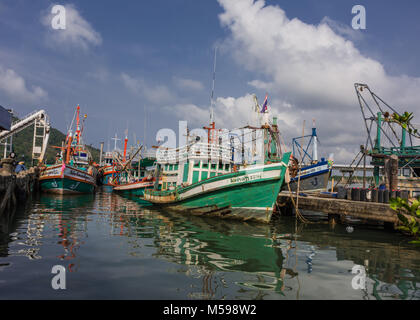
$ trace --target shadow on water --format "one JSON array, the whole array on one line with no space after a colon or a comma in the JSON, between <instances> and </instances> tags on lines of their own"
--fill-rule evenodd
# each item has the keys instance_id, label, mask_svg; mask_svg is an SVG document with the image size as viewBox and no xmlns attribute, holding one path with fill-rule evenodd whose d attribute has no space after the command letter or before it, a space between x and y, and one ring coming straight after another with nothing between
<instances>
[{"instance_id":1,"label":"shadow on water","mask_svg":"<svg viewBox=\"0 0 420 320\"><path fill-rule=\"evenodd\" d=\"M266 225L181 215L158 210L111 193L99 193L85 196L57 196L43 195L35 199L29 207L19 209L10 221L1 221L0 246L0 284L12 289L22 284L18 281L36 282L33 278L36 269L61 263L72 275L73 290L69 290L63 297L71 298L210 299L418 299L420 282L420 250L407 243L407 239L396 233L357 227L349 234L343 226L313 225L295 225L294 217L281 217ZM354 265L363 266L367 274L365 289L352 289L352 281L356 275L351 273ZM19 297L55 297L48 288L39 289L23 289ZM19 274L23 279L7 280L7 275ZM4 292L0 298L11 298ZM22 272L33 271L25 276Z\"/></svg>"}]
</instances>

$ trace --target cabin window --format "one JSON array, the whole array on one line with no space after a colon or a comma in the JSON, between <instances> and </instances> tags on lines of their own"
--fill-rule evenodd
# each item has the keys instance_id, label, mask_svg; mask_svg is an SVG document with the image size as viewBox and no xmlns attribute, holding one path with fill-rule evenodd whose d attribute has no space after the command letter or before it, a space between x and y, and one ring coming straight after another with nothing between
<instances>
[{"instance_id":1,"label":"cabin window","mask_svg":"<svg viewBox=\"0 0 420 320\"><path fill-rule=\"evenodd\" d=\"M189 168L189 164L187 161L184 165L183 180L183 182L187 182L188 180Z\"/></svg>"},{"instance_id":2,"label":"cabin window","mask_svg":"<svg viewBox=\"0 0 420 320\"><path fill-rule=\"evenodd\" d=\"M217 164L211 164L211 168L212 170L216 170L217 168Z\"/></svg>"},{"instance_id":3,"label":"cabin window","mask_svg":"<svg viewBox=\"0 0 420 320\"><path fill-rule=\"evenodd\" d=\"M193 171L192 183L195 183L199 181L199 177L200 171Z\"/></svg>"},{"instance_id":4,"label":"cabin window","mask_svg":"<svg viewBox=\"0 0 420 320\"><path fill-rule=\"evenodd\" d=\"M201 174L201 180L204 180L208 178L208 172L206 171L202 171Z\"/></svg>"},{"instance_id":5,"label":"cabin window","mask_svg":"<svg viewBox=\"0 0 420 320\"><path fill-rule=\"evenodd\" d=\"M403 171L403 176L408 177L412 176L411 175L411 170L408 168L404 168Z\"/></svg>"},{"instance_id":6,"label":"cabin window","mask_svg":"<svg viewBox=\"0 0 420 320\"><path fill-rule=\"evenodd\" d=\"M202 168L205 169L209 168L208 167L208 163L203 162L202 164Z\"/></svg>"},{"instance_id":7,"label":"cabin window","mask_svg":"<svg viewBox=\"0 0 420 320\"><path fill-rule=\"evenodd\" d=\"M178 171L178 164L175 164L174 166L174 170L177 171Z\"/></svg>"},{"instance_id":8,"label":"cabin window","mask_svg":"<svg viewBox=\"0 0 420 320\"><path fill-rule=\"evenodd\" d=\"M165 190L167 189L167 183L165 182L163 182L162 189Z\"/></svg>"},{"instance_id":9,"label":"cabin window","mask_svg":"<svg viewBox=\"0 0 420 320\"><path fill-rule=\"evenodd\" d=\"M173 169L173 165L169 165L169 171L172 171Z\"/></svg>"},{"instance_id":10,"label":"cabin window","mask_svg":"<svg viewBox=\"0 0 420 320\"><path fill-rule=\"evenodd\" d=\"M200 166L200 161L198 161L194 163L194 168L199 168Z\"/></svg>"},{"instance_id":11,"label":"cabin window","mask_svg":"<svg viewBox=\"0 0 420 320\"><path fill-rule=\"evenodd\" d=\"M230 168L229 164L225 164L225 170L228 171L229 171L229 166Z\"/></svg>"}]
</instances>

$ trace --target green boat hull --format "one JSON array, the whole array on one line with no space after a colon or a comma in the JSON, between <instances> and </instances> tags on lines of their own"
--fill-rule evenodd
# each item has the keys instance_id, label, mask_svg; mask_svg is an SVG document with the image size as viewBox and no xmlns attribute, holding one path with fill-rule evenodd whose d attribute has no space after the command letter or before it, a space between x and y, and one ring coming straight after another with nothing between
<instances>
[{"instance_id":1,"label":"green boat hull","mask_svg":"<svg viewBox=\"0 0 420 320\"><path fill-rule=\"evenodd\" d=\"M227 190L223 189L194 197L172 204L160 205L174 211L185 211L197 215L215 216L225 218L243 220L254 220L268 222L271 218L273 207L277 198L281 185L280 179L258 183L246 184L232 187Z\"/></svg>"},{"instance_id":2,"label":"green boat hull","mask_svg":"<svg viewBox=\"0 0 420 320\"><path fill-rule=\"evenodd\" d=\"M177 189L173 192L146 191L145 199L156 205L172 211L186 212L191 214L205 216L215 216L220 218L224 218L246 220L253 220L263 222L269 222L271 219L273 208L278 196L278 194L283 184L290 153L283 155L283 162L256 167L251 167L227 174L211 178L191 185L187 187Z\"/></svg>"},{"instance_id":3,"label":"green boat hull","mask_svg":"<svg viewBox=\"0 0 420 320\"><path fill-rule=\"evenodd\" d=\"M51 178L53 179L48 179L40 181L41 189L43 192L61 194L76 194L93 193L95 187L91 184L73 180L66 178Z\"/></svg>"}]
</instances>

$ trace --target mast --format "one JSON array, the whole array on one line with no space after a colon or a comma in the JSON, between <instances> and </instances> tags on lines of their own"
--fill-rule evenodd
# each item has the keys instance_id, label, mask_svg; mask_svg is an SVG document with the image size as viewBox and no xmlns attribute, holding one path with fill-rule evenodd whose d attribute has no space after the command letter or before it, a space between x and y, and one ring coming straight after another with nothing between
<instances>
[{"instance_id":1,"label":"mast","mask_svg":"<svg viewBox=\"0 0 420 320\"><path fill-rule=\"evenodd\" d=\"M70 161L70 155L72 140L72 133L70 130L67 143L66 158L65 162L67 165Z\"/></svg>"},{"instance_id":2,"label":"mast","mask_svg":"<svg viewBox=\"0 0 420 320\"><path fill-rule=\"evenodd\" d=\"M317 146L318 148L317 141L317 135L315 123L315 119L313 119L312 137L313 141L313 150L312 161L314 162L318 162L318 153Z\"/></svg>"},{"instance_id":3,"label":"mast","mask_svg":"<svg viewBox=\"0 0 420 320\"><path fill-rule=\"evenodd\" d=\"M216 72L217 54L217 47L215 47L214 60L213 76L212 87L211 98L210 117L210 125L214 124L214 96L215 86Z\"/></svg>"},{"instance_id":4,"label":"mast","mask_svg":"<svg viewBox=\"0 0 420 320\"><path fill-rule=\"evenodd\" d=\"M120 140L122 140L117 138L117 133L115 133L115 137L110 139L113 140L114 140L114 152L117 148L117 141Z\"/></svg>"},{"instance_id":5,"label":"mast","mask_svg":"<svg viewBox=\"0 0 420 320\"><path fill-rule=\"evenodd\" d=\"M210 123L209 127L204 127L208 132L208 143L211 144L216 143L215 123L214 114L214 104L215 106L214 97L215 86L216 72L217 52L217 47L215 48L214 59L213 77L212 86L211 98L210 113Z\"/></svg>"},{"instance_id":6,"label":"mast","mask_svg":"<svg viewBox=\"0 0 420 320\"><path fill-rule=\"evenodd\" d=\"M77 118L76 116L77 123L76 132L77 146L79 145L80 141L80 107L81 106L77 105Z\"/></svg>"},{"instance_id":7,"label":"mast","mask_svg":"<svg viewBox=\"0 0 420 320\"><path fill-rule=\"evenodd\" d=\"M124 141L124 152L123 154L124 164L126 160L127 144L128 140L127 134Z\"/></svg>"}]
</instances>

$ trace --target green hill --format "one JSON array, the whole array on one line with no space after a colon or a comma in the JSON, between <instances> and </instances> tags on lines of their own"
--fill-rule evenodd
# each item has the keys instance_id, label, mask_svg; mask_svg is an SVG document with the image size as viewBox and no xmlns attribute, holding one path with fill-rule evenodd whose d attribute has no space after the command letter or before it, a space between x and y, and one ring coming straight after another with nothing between
<instances>
[{"instance_id":1,"label":"green hill","mask_svg":"<svg viewBox=\"0 0 420 320\"><path fill-rule=\"evenodd\" d=\"M29 167L32 166L32 155L33 133L33 125L21 131L13 136L13 151L16 153L18 161L25 161L25 166ZM46 164L55 163L55 156L60 151L52 146L57 146L61 147L62 143L65 139L66 135L60 131L54 128L51 128L49 142L46 154ZM99 162L99 157L100 151L92 146L87 146L93 157L94 161ZM4 152L4 145L0 145L0 155L2 159Z\"/></svg>"}]
</instances>

